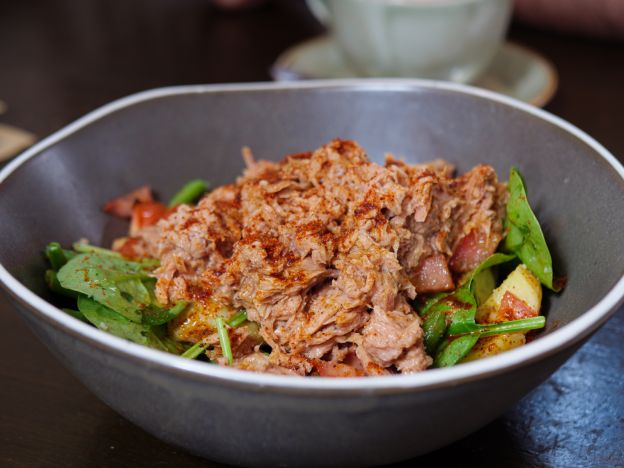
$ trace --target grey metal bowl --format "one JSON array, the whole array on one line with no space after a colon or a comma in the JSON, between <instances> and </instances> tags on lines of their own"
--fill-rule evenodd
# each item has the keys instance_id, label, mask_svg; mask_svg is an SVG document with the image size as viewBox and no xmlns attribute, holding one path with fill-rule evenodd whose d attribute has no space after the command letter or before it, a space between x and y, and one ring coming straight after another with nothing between
<instances>
[{"instance_id":1,"label":"grey metal bowl","mask_svg":"<svg viewBox=\"0 0 624 468\"><path fill-rule=\"evenodd\" d=\"M107 105L44 140L13 162L0 175L0 281L12 296L18 310L48 347L101 399L132 422L165 441L216 461L248 466L333 466L374 465L407 459L448 444L487 424L547 377L571 355L611 314L624 297L624 215L624 170L611 154L580 130L543 111L491 93L462 86L410 80L376 80L276 85L272 84L178 87L144 92ZM353 379L297 378L249 373L187 360L136 345L91 328L58 310L43 283L42 247L52 239L67 244L82 236L104 245L125 228L99 211L103 201L148 182L166 197L187 180L201 175L215 185L233 180L243 167L239 147L249 144L257 157L273 159L318 146L335 137L356 139L379 161L387 150L412 162L441 157L457 162L461 171L481 162L492 164L504 179L511 165L518 165L526 176L530 196L552 246L557 270L568 275L568 286L561 295L547 297L548 326L538 339L519 349L483 361L412 375Z\"/></svg>"}]
</instances>

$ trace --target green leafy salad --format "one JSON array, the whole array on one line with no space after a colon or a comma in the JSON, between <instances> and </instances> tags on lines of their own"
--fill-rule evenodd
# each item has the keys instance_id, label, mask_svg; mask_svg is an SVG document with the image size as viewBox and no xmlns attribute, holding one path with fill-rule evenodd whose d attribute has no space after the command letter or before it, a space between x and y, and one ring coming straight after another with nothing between
<instances>
[{"instance_id":1,"label":"green leafy salad","mask_svg":"<svg viewBox=\"0 0 624 468\"><path fill-rule=\"evenodd\" d=\"M170 308L161 307L155 297L156 279L152 272L160 263L155 259L143 259L135 261L123 257L121 253L82 242L75 242L70 250L65 249L57 242L52 242L46 246L45 253L51 268L45 272L46 283L53 293L75 300L75 308L62 308L65 312L104 331L133 342L163 351L192 358L198 357L203 349L201 342L194 346L174 340L168 336L166 324L183 312L190 304L182 300ZM202 181L196 180L188 183L173 198L169 206L193 202L206 191L207 185ZM228 348L225 342L223 348Z\"/></svg>"}]
</instances>

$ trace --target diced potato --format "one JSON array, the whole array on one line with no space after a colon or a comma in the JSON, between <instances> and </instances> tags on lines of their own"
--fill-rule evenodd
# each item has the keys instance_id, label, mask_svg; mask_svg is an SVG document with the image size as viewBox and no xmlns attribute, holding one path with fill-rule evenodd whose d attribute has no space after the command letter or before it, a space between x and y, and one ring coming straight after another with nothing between
<instances>
[{"instance_id":1,"label":"diced potato","mask_svg":"<svg viewBox=\"0 0 624 468\"><path fill-rule=\"evenodd\" d=\"M496 323L508 320L500 315L501 304L506 293L511 293L518 299L524 302L534 315L538 315L541 307L542 291L540 282L528 269L525 265L521 264L512 272L508 276L498 288L494 289L488 298L482 303L478 300L479 305L475 319L479 323ZM526 343L525 333L510 333L480 338L469 354L463 358L461 362L467 362L486 357L490 357L523 345ZM480 279L483 284L475 283L476 288L475 293L478 299L478 288L482 288L479 294L483 295L491 283L488 277L479 275L475 280Z\"/></svg>"},{"instance_id":2,"label":"diced potato","mask_svg":"<svg viewBox=\"0 0 624 468\"><path fill-rule=\"evenodd\" d=\"M514 333L510 334L504 334L480 338L479 340L468 354L463 358L461 362L467 362L479 359L493 356L520 346L524 345L526 341L524 333Z\"/></svg>"},{"instance_id":3,"label":"diced potato","mask_svg":"<svg viewBox=\"0 0 624 468\"><path fill-rule=\"evenodd\" d=\"M505 293L509 292L526 303L528 307L538 315L540 310L542 297L542 289L539 281L528 269L524 264L520 264L503 282L477 310L476 319L477 323L496 323L504 320L499 315L499 310Z\"/></svg>"}]
</instances>

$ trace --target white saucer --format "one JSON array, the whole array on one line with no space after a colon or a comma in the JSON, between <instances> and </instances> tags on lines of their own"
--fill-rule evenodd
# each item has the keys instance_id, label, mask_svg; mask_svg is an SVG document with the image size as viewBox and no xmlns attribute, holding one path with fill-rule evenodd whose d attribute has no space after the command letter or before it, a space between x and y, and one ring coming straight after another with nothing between
<instances>
[{"instance_id":1,"label":"white saucer","mask_svg":"<svg viewBox=\"0 0 624 468\"><path fill-rule=\"evenodd\" d=\"M558 75L553 65L546 59L537 53L522 46L508 42L503 45L486 71L473 85L504 94L540 107L544 106L554 96L558 83ZM310 79L333 79L358 77L356 73L349 69L343 60L331 36L322 36L293 46L280 55L270 71L275 81L294 81Z\"/></svg>"}]
</instances>

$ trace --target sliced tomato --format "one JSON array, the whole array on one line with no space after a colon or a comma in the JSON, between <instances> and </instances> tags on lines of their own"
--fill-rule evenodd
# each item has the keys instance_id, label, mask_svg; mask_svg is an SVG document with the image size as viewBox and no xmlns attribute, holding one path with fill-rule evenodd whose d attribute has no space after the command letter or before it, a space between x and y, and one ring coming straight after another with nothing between
<instances>
[{"instance_id":1,"label":"sliced tomato","mask_svg":"<svg viewBox=\"0 0 624 468\"><path fill-rule=\"evenodd\" d=\"M103 207L103 211L109 214L127 219L132 217L134 204L143 203L153 202L152 190L149 186L145 185L129 193L113 199L107 202Z\"/></svg>"},{"instance_id":2,"label":"sliced tomato","mask_svg":"<svg viewBox=\"0 0 624 468\"><path fill-rule=\"evenodd\" d=\"M500 307L498 313L498 319L501 321L507 321L523 319L537 316L538 312L534 310L524 301L512 293L507 291L502 298Z\"/></svg>"},{"instance_id":3,"label":"sliced tomato","mask_svg":"<svg viewBox=\"0 0 624 468\"><path fill-rule=\"evenodd\" d=\"M411 281L415 288L417 293L432 293L446 291L450 291L454 289L454 282L445 256L441 254L435 254L421 260L411 276Z\"/></svg>"},{"instance_id":4,"label":"sliced tomato","mask_svg":"<svg viewBox=\"0 0 624 468\"><path fill-rule=\"evenodd\" d=\"M168 210L167 206L159 202L143 202L135 204L132 210L132 215L130 229L130 234L134 235L142 228L156 224L157 222L168 214Z\"/></svg>"}]
</instances>

